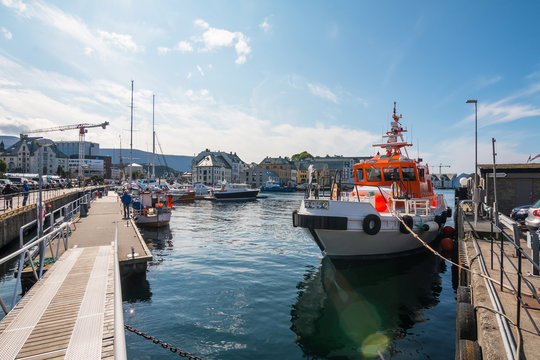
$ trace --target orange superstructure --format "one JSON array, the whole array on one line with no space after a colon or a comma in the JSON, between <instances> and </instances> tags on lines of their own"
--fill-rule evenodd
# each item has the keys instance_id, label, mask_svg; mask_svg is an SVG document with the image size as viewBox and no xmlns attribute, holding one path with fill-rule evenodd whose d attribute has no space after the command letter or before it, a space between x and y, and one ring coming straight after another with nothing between
<instances>
[{"instance_id":1,"label":"orange superstructure","mask_svg":"<svg viewBox=\"0 0 540 360\"><path fill-rule=\"evenodd\" d=\"M421 163L421 159L415 160L409 158L405 147L413 145L404 141L402 133L407 131L402 126L400 122L402 115L396 115L396 103L394 103L394 112L392 116L391 128L383 137L387 138L387 142L373 145L377 147L381 147L386 150L386 154L382 155L377 155L370 159L354 165L355 184L367 186L391 186L395 197L418 198L429 198L433 196L433 188L428 166Z\"/></svg>"}]
</instances>

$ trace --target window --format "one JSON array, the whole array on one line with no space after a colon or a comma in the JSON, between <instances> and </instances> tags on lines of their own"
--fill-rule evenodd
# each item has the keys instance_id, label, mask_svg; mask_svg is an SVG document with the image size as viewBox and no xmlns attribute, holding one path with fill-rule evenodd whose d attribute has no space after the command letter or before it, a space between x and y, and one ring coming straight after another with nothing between
<instances>
[{"instance_id":1,"label":"window","mask_svg":"<svg viewBox=\"0 0 540 360\"><path fill-rule=\"evenodd\" d=\"M369 182L381 181L381 170L382 169L373 167L374 168L366 168L366 177Z\"/></svg>"},{"instance_id":2,"label":"window","mask_svg":"<svg viewBox=\"0 0 540 360\"><path fill-rule=\"evenodd\" d=\"M387 168L383 168L384 180L387 181L395 181L400 179L399 174L399 168L397 167L385 167Z\"/></svg>"},{"instance_id":3,"label":"window","mask_svg":"<svg viewBox=\"0 0 540 360\"><path fill-rule=\"evenodd\" d=\"M422 168L423 169L418 169L419 175L419 179L422 183L423 182L425 181L424 174L424 169Z\"/></svg>"},{"instance_id":4,"label":"window","mask_svg":"<svg viewBox=\"0 0 540 360\"><path fill-rule=\"evenodd\" d=\"M364 175L363 168L357 168L356 171L356 180L357 182L361 182L364 181Z\"/></svg>"},{"instance_id":5,"label":"window","mask_svg":"<svg viewBox=\"0 0 540 360\"><path fill-rule=\"evenodd\" d=\"M402 168L403 179L405 180L414 181L416 180L415 169L412 167L404 167L406 168Z\"/></svg>"}]
</instances>

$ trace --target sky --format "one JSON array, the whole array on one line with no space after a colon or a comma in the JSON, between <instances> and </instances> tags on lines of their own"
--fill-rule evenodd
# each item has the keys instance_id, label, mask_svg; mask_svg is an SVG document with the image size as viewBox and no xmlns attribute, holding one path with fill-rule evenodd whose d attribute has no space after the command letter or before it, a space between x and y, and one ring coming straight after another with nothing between
<instances>
[{"instance_id":1,"label":"sky","mask_svg":"<svg viewBox=\"0 0 540 360\"><path fill-rule=\"evenodd\" d=\"M152 152L152 116L161 153L192 156L206 149L236 153L245 162L260 162L266 157L289 156L306 150L313 155L371 156L378 152L373 146L389 128L394 101L412 147L409 156L422 158L430 165L432 173L474 172L476 138L478 164L492 164L492 138L496 139L496 163L523 163L540 152L540 27L536 24L540 8L539 1L364 1L268 0L176 1L170 0L66 1L0 0L0 135L16 135L29 130L85 123L95 124L111 122L107 129L89 128L85 140L100 143L100 147L130 149L131 139L133 148ZM39 134L54 140L78 141L77 130ZM131 87L133 81L133 132L131 132ZM477 122L474 105L465 103L469 98L478 100Z\"/></svg>"}]
</instances>

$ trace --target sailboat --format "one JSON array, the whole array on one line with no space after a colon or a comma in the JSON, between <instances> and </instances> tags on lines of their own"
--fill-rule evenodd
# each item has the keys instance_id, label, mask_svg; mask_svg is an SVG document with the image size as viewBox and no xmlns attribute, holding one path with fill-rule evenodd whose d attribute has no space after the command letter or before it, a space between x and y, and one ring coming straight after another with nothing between
<instances>
[{"instance_id":1,"label":"sailboat","mask_svg":"<svg viewBox=\"0 0 540 360\"><path fill-rule=\"evenodd\" d=\"M172 201L172 196L158 188L149 188L148 190L140 192L139 202L134 202L134 221L138 226L149 227L160 227L168 225L171 217ZM154 118L154 105L155 95L153 95L153 114L152 118L153 128L153 147L152 170L152 180L155 180L155 167L154 163L155 155L155 141Z\"/></svg>"}]
</instances>

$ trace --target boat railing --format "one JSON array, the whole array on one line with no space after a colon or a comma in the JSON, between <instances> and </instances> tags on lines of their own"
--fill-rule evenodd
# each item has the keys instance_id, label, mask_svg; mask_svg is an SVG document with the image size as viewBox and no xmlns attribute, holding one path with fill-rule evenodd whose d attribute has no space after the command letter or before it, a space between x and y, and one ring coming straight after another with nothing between
<instances>
[{"instance_id":1,"label":"boat railing","mask_svg":"<svg viewBox=\"0 0 540 360\"><path fill-rule=\"evenodd\" d=\"M362 189L360 185L352 183L334 183L328 195L322 194L309 186L306 190L306 199L330 198L330 200L342 202L351 202L372 203L378 200L374 198L378 193L386 204L387 208L393 210L391 211L415 215L432 215L433 209L439 207L446 208L446 204L443 197L437 196L433 199L417 198L410 198L407 196L397 197L393 197L391 190L380 186L369 186L374 189Z\"/></svg>"}]
</instances>

